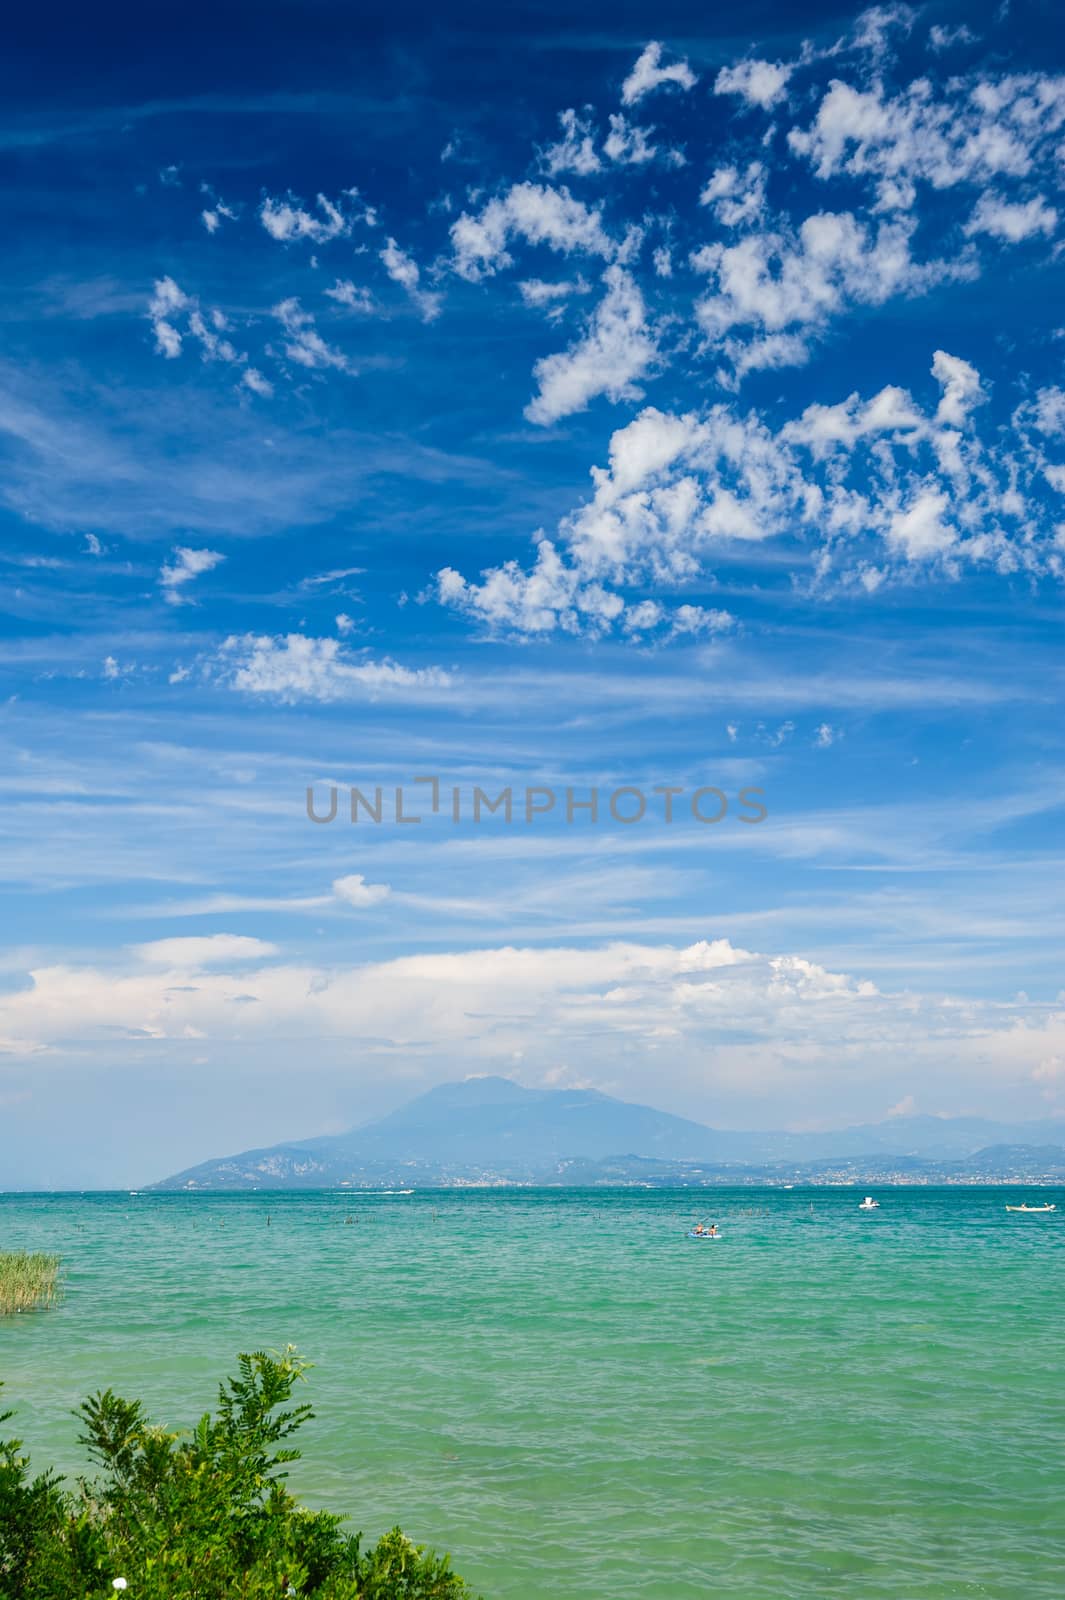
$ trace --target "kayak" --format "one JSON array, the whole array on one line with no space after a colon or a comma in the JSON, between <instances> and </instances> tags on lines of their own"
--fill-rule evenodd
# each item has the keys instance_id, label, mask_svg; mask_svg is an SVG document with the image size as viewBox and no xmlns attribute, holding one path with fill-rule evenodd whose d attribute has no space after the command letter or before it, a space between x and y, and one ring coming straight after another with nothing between
<instances>
[{"instance_id":1,"label":"kayak","mask_svg":"<svg viewBox=\"0 0 1065 1600\"><path fill-rule=\"evenodd\" d=\"M691 1229L687 1235L688 1238L697 1240L701 1242L705 1240L716 1240L722 1237L721 1233L713 1234L708 1232L698 1233Z\"/></svg>"},{"instance_id":2,"label":"kayak","mask_svg":"<svg viewBox=\"0 0 1065 1600\"><path fill-rule=\"evenodd\" d=\"M1053 1212L1057 1209L1055 1204L1048 1204L1036 1207L1023 1204L1019 1206L1013 1206L1007 1205L1005 1208L1007 1212L1040 1214Z\"/></svg>"}]
</instances>

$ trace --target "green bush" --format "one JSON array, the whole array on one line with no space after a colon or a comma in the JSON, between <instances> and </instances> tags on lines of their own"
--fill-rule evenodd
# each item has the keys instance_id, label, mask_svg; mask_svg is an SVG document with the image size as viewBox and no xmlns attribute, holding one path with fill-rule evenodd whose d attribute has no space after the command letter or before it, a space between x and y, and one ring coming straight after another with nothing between
<instances>
[{"instance_id":1,"label":"green bush","mask_svg":"<svg viewBox=\"0 0 1065 1600\"><path fill-rule=\"evenodd\" d=\"M293 1596L329 1600L473 1600L469 1589L444 1558L415 1545L396 1527L371 1548L343 1531L342 1517L301 1507L285 1486L285 1465L300 1456L286 1441L314 1414L307 1404L285 1409L307 1366L291 1347L279 1356L260 1352L238 1356L238 1373L220 1386L217 1413L204 1415L191 1434L172 1433L151 1424L138 1402L125 1401L109 1390L89 1398L80 1411L83 1444L102 1474L69 1490L52 1472L32 1477L19 1440L0 1441L0 1597L4 1600L167 1600L280 1600ZM12 1415L0 1412L0 1426Z\"/></svg>"}]
</instances>

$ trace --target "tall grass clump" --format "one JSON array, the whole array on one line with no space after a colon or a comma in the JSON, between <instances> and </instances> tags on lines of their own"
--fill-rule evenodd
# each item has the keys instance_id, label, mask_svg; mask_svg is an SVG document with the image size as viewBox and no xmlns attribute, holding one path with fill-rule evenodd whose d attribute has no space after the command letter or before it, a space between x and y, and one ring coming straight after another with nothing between
<instances>
[{"instance_id":1,"label":"tall grass clump","mask_svg":"<svg viewBox=\"0 0 1065 1600\"><path fill-rule=\"evenodd\" d=\"M240 1354L236 1374L219 1388L217 1408L185 1434L152 1424L138 1401L126 1401L109 1389L90 1398L80 1409L81 1439L97 1472L69 1487L53 1472L33 1475L19 1440L0 1437L0 1595L5 1600L218 1600L474 1600L465 1582L451 1570L449 1560L415 1544L396 1527L368 1547L335 1513L304 1508L286 1487L286 1465L300 1457L290 1438L312 1415L309 1405L288 1405L305 1365L291 1347L280 1354ZM11 1413L0 1412L0 1429Z\"/></svg>"},{"instance_id":2,"label":"tall grass clump","mask_svg":"<svg viewBox=\"0 0 1065 1600\"><path fill-rule=\"evenodd\" d=\"M56 1255L20 1251L10 1252L0 1251L0 1316L53 1305L58 1295L58 1280L61 1258Z\"/></svg>"}]
</instances>

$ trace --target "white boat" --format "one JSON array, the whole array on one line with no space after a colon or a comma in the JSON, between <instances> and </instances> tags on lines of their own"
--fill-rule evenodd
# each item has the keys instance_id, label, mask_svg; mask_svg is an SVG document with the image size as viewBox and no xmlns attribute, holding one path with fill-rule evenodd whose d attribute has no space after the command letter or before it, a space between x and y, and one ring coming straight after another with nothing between
<instances>
[{"instance_id":1,"label":"white boat","mask_svg":"<svg viewBox=\"0 0 1065 1600\"><path fill-rule=\"evenodd\" d=\"M1052 1203L1039 1206L1031 1206L1027 1204L1022 1204L1018 1206L1014 1206L1006 1205L1006 1212L1023 1213L1043 1214L1056 1211L1056 1205Z\"/></svg>"},{"instance_id":2,"label":"white boat","mask_svg":"<svg viewBox=\"0 0 1065 1600\"><path fill-rule=\"evenodd\" d=\"M859 1210L868 1211L875 1209L879 1209L879 1202L870 1196L866 1196L863 1201L859 1204Z\"/></svg>"}]
</instances>

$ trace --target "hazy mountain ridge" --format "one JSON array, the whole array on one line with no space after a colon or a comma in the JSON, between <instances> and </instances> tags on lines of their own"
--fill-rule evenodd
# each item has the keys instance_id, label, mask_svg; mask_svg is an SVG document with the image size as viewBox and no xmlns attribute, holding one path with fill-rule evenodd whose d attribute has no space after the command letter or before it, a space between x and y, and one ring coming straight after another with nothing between
<instances>
[{"instance_id":1,"label":"hazy mountain ridge","mask_svg":"<svg viewBox=\"0 0 1065 1600\"><path fill-rule=\"evenodd\" d=\"M859 1177L881 1173L991 1176L1065 1172L1065 1123L1000 1124L978 1118L896 1117L884 1123L824 1132L749 1132L721 1130L591 1090L529 1090L507 1079L490 1077L440 1085L383 1118L346 1133L280 1144L207 1161L157 1183L155 1189L291 1188L459 1185L472 1182L577 1183L637 1182L670 1183L823 1177L841 1163Z\"/></svg>"}]
</instances>

